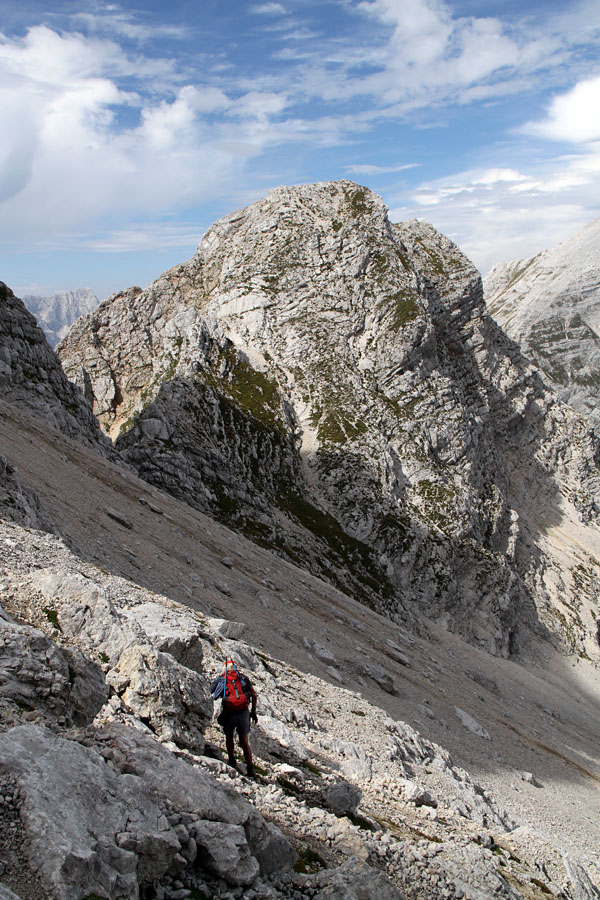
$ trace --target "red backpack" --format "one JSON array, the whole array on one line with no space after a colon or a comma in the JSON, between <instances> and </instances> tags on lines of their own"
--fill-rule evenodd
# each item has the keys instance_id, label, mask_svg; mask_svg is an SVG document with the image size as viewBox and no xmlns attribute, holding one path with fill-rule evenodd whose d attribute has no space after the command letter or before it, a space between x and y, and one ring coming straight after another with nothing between
<instances>
[{"instance_id":1,"label":"red backpack","mask_svg":"<svg viewBox=\"0 0 600 900\"><path fill-rule=\"evenodd\" d=\"M246 709L249 705L248 684L248 680L246 676L238 672L237 666L233 660L228 660L226 664L226 668L223 674L224 680L224 688L222 693L222 697L229 707L236 711ZM228 670L227 663L232 663L233 667Z\"/></svg>"}]
</instances>

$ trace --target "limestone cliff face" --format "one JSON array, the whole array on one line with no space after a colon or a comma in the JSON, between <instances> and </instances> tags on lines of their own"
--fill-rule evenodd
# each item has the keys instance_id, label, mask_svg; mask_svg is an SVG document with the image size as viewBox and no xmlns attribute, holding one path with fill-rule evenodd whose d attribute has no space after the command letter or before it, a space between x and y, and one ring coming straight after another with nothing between
<instances>
[{"instance_id":1,"label":"limestone cliff face","mask_svg":"<svg viewBox=\"0 0 600 900\"><path fill-rule=\"evenodd\" d=\"M112 446L99 427L91 408L77 387L67 379L58 358L49 345L43 332L37 325L33 316L6 285L0 281L0 399L34 413L54 428L73 438L90 446L106 455L112 455Z\"/></svg>"},{"instance_id":2,"label":"limestone cliff face","mask_svg":"<svg viewBox=\"0 0 600 900\"><path fill-rule=\"evenodd\" d=\"M527 260L518 260L494 267L484 280L485 293L490 313L512 338L519 342L525 355L541 368L563 399L598 425L600 421L599 403L600 395L600 219L596 219L568 241Z\"/></svg>"},{"instance_id":3,"label":"limestone cliff face","mask_svg":"<svg viewBox=\"0 0 600 900\"><path fill-rule=\"evenodd\" d=\"M349 181L278 189L246 209L223 218L208 230L192 260L167 272L145 291L135 288L110 298L94 313L77 322L58 350L68 375L83 387L102 424L143 476L396 618L430 616L494 653L510 654L529 629L555 631L581 652L595 653L596 597L598 446L585 422L559 401L485 311L479 274L451 241L417 220L392 226L380 198Z\"/></svg>"}]
</instances>

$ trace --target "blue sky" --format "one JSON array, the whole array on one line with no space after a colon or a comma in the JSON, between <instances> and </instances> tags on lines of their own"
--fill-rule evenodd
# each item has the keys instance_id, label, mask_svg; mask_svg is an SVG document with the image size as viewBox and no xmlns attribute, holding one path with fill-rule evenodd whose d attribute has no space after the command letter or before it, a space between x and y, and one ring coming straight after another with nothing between
<instances>
[{"instance_id":1,"label":"blue sky","mask_svg":"<svg viewBox=\"0 0 600 900\"><path fill-rule=\"evenodd\" d=\"M88 286L101 298L133 284L146 285L168 267L190 258L206 228L222 215L258 199L276 185L350 178L381 194L394 222L413 217L426 219L455 240L484 274L496 262L530 255L567 238L600 214L600 9L597 1L417 0L172 0L164 2L118 3L46 3L3 1L0 27L0 275L19 295Z\"/></svg>"}]
</instances>

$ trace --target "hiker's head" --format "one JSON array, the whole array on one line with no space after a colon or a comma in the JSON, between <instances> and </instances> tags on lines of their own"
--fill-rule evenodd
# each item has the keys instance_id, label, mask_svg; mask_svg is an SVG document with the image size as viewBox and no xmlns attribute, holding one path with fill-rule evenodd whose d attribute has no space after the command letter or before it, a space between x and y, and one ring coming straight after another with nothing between
<instances>
[{"instance_id":1,"label":"hiker's head","mask_svg":"<svg viewBox=\"0 0 600 900\"><path fill-rule=\"evenodd\" d=\"M237 669L237 665L234 659L227 659L226 662L226 668L228 671L233 669Z\"/></svg>"}]
</instances>

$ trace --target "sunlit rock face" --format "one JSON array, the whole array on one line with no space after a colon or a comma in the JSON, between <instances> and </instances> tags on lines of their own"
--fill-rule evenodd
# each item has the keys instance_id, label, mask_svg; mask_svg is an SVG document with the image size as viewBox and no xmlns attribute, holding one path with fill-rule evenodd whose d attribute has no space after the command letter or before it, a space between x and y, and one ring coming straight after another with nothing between
<instances>
[{"instance_id":1,"label":"sunlit rock face","mask_svg":"<svg viewBox=\"0 0 600 900\"><path fill-rule=\"evenodd\" d=\"M193 259L166 272L144 291L136 287L115 295L75 324L57 351L70 378L80 385L123 456L142 476L394 618L432 618L492 652L507 655L518 649L532 630L555 634L583 654L597 651L595 635L597 531L598 445L586 422L563 404L486 312L479 273L451 241L421 221L391 224L381 198L348 181L275 189L265 199L220 220L207 231Z\"/></svg>"},{"instance_id":2,"label":"sunlit rock face","mask_svg":"<svg viewBox=\"0 0 600 900\"><path fill-rule=\"evenodd\" d=\"M596 219L568 241L529 259L515 261L494 267L484 280L485 294L490 313L511 337L518 341L524 353L541 369L563 399L596 425L600 424L599 400L600 396L600 219Z\"/></svg>"}]
</instances>

